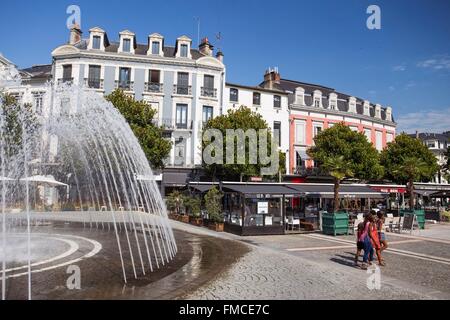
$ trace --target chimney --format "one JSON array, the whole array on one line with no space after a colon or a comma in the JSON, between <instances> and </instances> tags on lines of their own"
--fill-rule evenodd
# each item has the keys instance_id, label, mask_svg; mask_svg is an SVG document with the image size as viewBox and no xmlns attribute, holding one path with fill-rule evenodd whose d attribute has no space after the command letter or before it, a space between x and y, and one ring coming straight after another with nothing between
<instances>
[{"instance_id":1,"label":"chimney","mask_svg":"<svg viewBox=\"0 0 450 320\"><path fill-rule=\"evenodd\" d=\"M416 131L416 139L419 139L419 134L417 130Z\"/></svg>"},{"instance_id":2,"label":"chimney","mask_svg":"<svg viewBox=\"0 0 450 320\"><path fill-rule=\"evenodd\" d=\"M81 41L82 32L78 24L73 24L70 30L70 35L69 44L73 45Z\"/></svg>"},{"instance_id":3,"label":"chimney","mask_svg":"<svg viewBox=\"0 0 450 320\"><path fill-rule=\"evenodd\" d=\"M275 84L280 84L280 80L281 78L277 67L273 68L269 68L268 70L266 70L264 77L264 88L269 89L274 89L276 88Z\"/></svg>"},{"instance_id":4,"label":"chimney","mask_svg":"<svg viewBox=\"0 0 450 320\"><path fill-rule=\"evenodd\" d=\"M216 58L220 61L223 62L224 54L223 55L222 51L218 51L216 54Z\"/></svg>"},{"instance_id":5,"label":"chimney","mask_svg":"<svg viewBox=\"0 0 450 320\"><path fill-rule=\"evenodd\" d=\"M206 37L202 39L200 45L199 44L199 49L200 53L201 53L208 56L212 56L213 52L213 45L210 44L208 38Z\"/></svg>"}]
</instances>

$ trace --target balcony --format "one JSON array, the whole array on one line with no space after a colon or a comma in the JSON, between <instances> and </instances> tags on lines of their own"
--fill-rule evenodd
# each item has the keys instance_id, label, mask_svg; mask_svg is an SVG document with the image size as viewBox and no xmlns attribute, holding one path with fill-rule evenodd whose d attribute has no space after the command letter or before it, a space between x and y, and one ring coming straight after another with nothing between
<instances>
[{"instance_id":1,"label":"balcony","mask_svg":"<svg viewBox=\"0 0 450 320\"><path fill-rule=\"evenodd\" d=\"M115 87L119 89L121 89L127 91L133 91L134 87L134 83L135 82L131 81L116 80L115 83Z\"/></svg>"},{"instance_id":2,"label":"balcony","mask_svg":"<svg viewBox=\"0 0 450 320\"><path fill-rule=\"evenodd\" d=\"M201 88L201 96L204 97L217 98L217 90L216 88L202 87Z\"/></svg>"},{"instance_id":3,"label":"balcony","mask_svg":"<svg viewBox=\"0 0 450 320\"><path fill-rule=\"evenodd\" d=\"M189 121L185 122L177 123L175 125L176 129L180 129L191 130L192 128L193 121Z\"/></svg>"},{"instance_id":4,"label":"balcony","mask_svg":"<svg viewBox=\"0 0 450 320\"><path fill-rule=\"evenodd\" d=\"M104 80L102 79L91 79L85 78L84 81L85 86L88 88L94 89L98 89L103 90L104 86Z\"/></svg>"},{"instance_id":5,"label":"balcony","mask_svg":"<svg viewBox=\"0 0 450 320\"><path fill-rule=\"evenodd\" d=\"M163 91L163 84L161 83L145 83L145 89L143 89L147 92L156 93L162 93Z\"/></svg>"},{"instance_id":6,"label":"balcony","mask_svg":"<svg viewBox=\"0 0 450 320\"><path fill-rule=\"evenodd\" d=\"M66 83L70 85L74 83L73 82L74 78L72 77L70 78L62 78L58 79L57 84L58 82L58 86L59 85L63 83Z\"/></svg>"},{"instance_id":7,"label":"balcony","mask_svg":"<svg viewBox=\"0 0 450 320\"><path fill-rule=\"evenodd\" d=\"M173 92L174 94L183 95L192 95L192 86L180 85L174 85L174 89Z\"/></svg>"},{"instance_id":8,"label":"balcony","mask_svg":"<svg viewBox=\"0 0 450 320\"><path fill-rule=\"evenodd\" d=\"M303 176L315 176L324 175L324 173L321 169L320 167L296 167L294 171L295 174Z\"/></svg>"}]
</instances>

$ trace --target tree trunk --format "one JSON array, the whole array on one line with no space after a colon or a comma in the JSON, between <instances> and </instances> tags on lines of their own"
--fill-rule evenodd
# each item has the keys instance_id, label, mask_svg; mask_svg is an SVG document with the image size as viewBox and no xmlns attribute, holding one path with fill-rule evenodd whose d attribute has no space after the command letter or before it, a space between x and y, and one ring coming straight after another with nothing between
<instances>
[{"instance_id":1,"label":"tree trunk","mask_svg":"<svg viewBox=\"0 0 450 320\"><path fill-rule=\"evenodd\" d=\"M335 214L338 210L339 212L339 194L340 180L336 178L335 177L334 184L334 212Z\"/></svg>"},{"instance_id":2,"label":"tree trunk","mask_svg":"<svg viewBox=\"0 0 450 320\"><path fill-rule=\"evenodd\" d=\"M414 190L413 179L411 179L408 181L408 185L409 199L409 205L411 212L414 208Z\"/></svg>"}]
</instances>

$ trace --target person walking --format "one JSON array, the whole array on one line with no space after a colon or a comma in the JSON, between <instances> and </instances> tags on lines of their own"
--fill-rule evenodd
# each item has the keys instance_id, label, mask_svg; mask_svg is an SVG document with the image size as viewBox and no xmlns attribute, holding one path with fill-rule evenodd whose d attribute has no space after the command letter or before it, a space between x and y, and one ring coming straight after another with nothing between
<instances>
[{"instance_id":1,"label":"person walking","mask_svg":"<svg viewBox=\"0 0 450 320\"><path fill-rule=\"evenodd\" d=\"M371 214L369 214L365 217L364 224L364 228L361 234L360 239L363 243L363 248L364 252L363 257L363 263L361 267L363 270L367 269L369 263L371 263L373 259L373 255L374 253L371 241L370 234L370 226L371 222L370 220Z\"/></svg>"},{"instance_id":2,"label":"person walking","mask_svg":"<svg viewBox=\"0 0 450 320\"><path fill-rule=\"evenodd\" d=\"M386 237L384 230L385 218L384 214L382 212L378 212L377 215L378 219L377 220L377 226L379 239L381 246L381 251L383 251L387 249L388 247L388 245Z\"/></svg>"},{"instance_id":3,"label":"person walking","mask_svg":"<svg viewBox=\"0 0 450 320\"><path fill-rule=\"evenodd\" d=\"M374 211L370 216L369 219L370 223L369 228L370 228L369 235L372 246L376 253L378 261L379 266L385 266L385 264L383 261L381 253L381 247L379 239L377 225L375 219L376 215Z\"/></svg>"},{"instance_id":4,"label":"person walking","mask_svg":"<svg viewBox=\"0 0 450 320\"><path fill-rule=\"evenodd\" d=\"M364 231L364 227L365 227L364 221L363 221L359 223L357 227L357 248L354 262L355 266L358 266L358 260L362 250L364 250L364 240L362 236Z\"/></svg>"}]
</instances>

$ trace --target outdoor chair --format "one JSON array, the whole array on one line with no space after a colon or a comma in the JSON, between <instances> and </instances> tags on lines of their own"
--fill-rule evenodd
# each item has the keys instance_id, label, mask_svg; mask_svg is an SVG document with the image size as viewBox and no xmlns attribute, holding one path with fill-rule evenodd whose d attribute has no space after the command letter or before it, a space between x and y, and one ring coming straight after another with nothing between
<instances>
[{"instance_id":1,"label":"outdoor chair","mask_svg":"<svg viewBox=\"0 0 450 320\"><path fill-rule=\"evenodd\" d=\"M395 232L400 233L401 231L402 224L401 217L394 217L396 218L392 218L392 220L389 224L389 231L391 232Z\"/></svg>"},{"instance_id":2,"label":"outdoor chair","mask_svg":"<svg viewBox=\"0 0 450 320\"><path fill-rule=\"evenodd\" d=\"M296 218L293 217L293 216L289 216L291 217L288 217L288 221L287 223L288 227L290 226L292 231L293 229L294 231L294 229L297 225L299 231L300 229L300 219Z\"/></svg>"}]
</instances>

